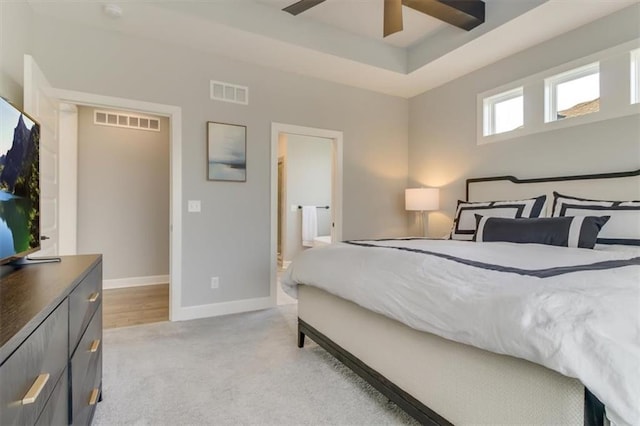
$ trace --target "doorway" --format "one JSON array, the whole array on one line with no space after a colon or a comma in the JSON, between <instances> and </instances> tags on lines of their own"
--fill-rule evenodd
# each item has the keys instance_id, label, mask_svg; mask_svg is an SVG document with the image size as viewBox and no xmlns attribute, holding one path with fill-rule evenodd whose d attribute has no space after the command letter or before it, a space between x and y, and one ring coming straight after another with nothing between
<instances>
[{"instance_id":1,"label":"doorway","mask_svg":"<svg viewBox=\"0 0 640 426\"><path fill-rule=\"evenodd\" d=\"M272 123L271 192L271 295L273 305L291 303L295 301L283 292L280 285L280 278L295 255L302 250L340 240L342 236L342 150L343 132L277 123Z\"/></svg>"},{"instance_id":2,"label":"doorway","mask_svg":"<svg viewBox=\"0 0 640 426\"><path fill-rule=\"evenodd\" d=\"M121 109L99 108L77 105L77 135L78 139L77 172L77 254L102 253L103 259L104 328L110 328L168 321L169 289L169 185L170 181L169 140L169 118Z\"/></svg>"},{"instance_id":3,"label":"doorway","mask_svg":"<svg viewBox=\"0 0 640 426\"><path fill-rule=\"evenodd\" d=\"M182 244L181 181L181 108L168 105L150 103L121 98L111 97L87 93L54 89L53 93L57 99L67 104L129 111L144 115L154 115L168 118L169 135L170 139L169 158L170 167L169 222L165 235L169 235L169 275L168 279L169 319L173 321L182 319L181 300L181 248ZM77 176L65 183L61 182L61 185L68 185L72 187L61 188L61 192L66 191L74 191L73 186L77 187ZM61 164L71 161L69 157L65 157L61 155L59 160Z\"/></svg>"}]
</instances>

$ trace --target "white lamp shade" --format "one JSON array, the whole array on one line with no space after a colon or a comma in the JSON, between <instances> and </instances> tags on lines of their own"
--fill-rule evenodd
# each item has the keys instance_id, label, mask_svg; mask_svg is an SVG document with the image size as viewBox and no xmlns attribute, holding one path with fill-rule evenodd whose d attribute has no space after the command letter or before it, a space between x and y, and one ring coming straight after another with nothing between
<instances>
[{"instance_id":1,"label":"white lamp shade","mask_svg":"<svg viewBox=\"0 0 640 426\"><path fill-rule=\"evenodd\" d=\"M405 190L405 209L409 211L431 211L439 209L439 188L414 188Z\"/></svg>"}]
</instances>

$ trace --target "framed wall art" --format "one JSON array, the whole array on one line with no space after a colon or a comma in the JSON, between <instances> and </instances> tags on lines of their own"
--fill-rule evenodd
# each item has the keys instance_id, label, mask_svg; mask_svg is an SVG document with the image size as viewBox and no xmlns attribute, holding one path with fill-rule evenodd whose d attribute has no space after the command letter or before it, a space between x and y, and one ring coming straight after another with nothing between
<instances>
[{"instance_id":1,"label":"framed wall art","mask_svg":"<svg viewBox=\"0 0 640 426\"><path fill-rule=\"evenodd\" d=\"M207 122L207 154L208 158L207 171L207 179L213 181L221 181L246 182L246 126L214 122Z\"/></svg>"}]
</instances>

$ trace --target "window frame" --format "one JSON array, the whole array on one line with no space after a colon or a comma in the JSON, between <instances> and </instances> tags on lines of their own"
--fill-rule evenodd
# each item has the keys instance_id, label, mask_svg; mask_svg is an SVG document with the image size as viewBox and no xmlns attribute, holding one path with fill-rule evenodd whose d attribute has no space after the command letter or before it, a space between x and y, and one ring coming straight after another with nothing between
<instances>
[{"instance_id":1,"label":"window frame","mask_svg":"<svg viewBox=\"0 0 640 426\"><path fill-rule=\"evenodd\" d=\"M476 145L482 145L509 140L544 132L557 130L611 119L640 114L640 75L634 83L631 78L630 63L635 64L636 70L640 70L640 37L632 40L547 69L480 93L476 94ZM591 113L559 120L547 121L548 114L546 80L553 79L558 83L575 79L577 70L588 68L595 63L599 64L600 103L598 112ZM495 134L485 135L485 115L484 100L513 90L523 86L523 126L514 130ZM631 98L631 88L637 91L637 98ZM637 99L638 103L630 103L629 99Z\"/></svg>"},{"instance_id":2,"label":"window frame","mask_svg":"<svg viewBox=\"0 0 640 426\"><path fill-rule=\"evenodd\" d=\"M495 108L497 104L521 97L523 98L523 108L522 112L523 116L523 126L524 124L524 86L520 86L497 94L483 98L483 136L493 136L512 132L518 130L518 128L500 132L496 132L496 118L497 116Z\"/></svg>"},{"instance_id":3,"label":"window frame","mask_svg":"<svg viewBox=\"0 0 640 426\"><path fill-rule=\"evenodd\" d=\"M600 60L592 63L568 70L544 79L545 93L545 103L544 107L545 115L545 123L548 123L566 120L568 118L559 119L557 116L558 112L557 103L557 87L561 84L576 80L596 74L598 75L599 94L601 91ZM601 111L595 111L586 115L597 114Z\"/></svg>"}]
</instances>

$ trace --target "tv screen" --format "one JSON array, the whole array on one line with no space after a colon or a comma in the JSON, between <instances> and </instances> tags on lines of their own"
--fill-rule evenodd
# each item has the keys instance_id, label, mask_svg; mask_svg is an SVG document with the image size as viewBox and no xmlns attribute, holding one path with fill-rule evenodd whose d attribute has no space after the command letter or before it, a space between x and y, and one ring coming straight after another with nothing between
<instances>
[{"instance_id":1,"label":"tv screen","mask_svg":"<svg viewBox=\"0 0 640 426\"><path fill-rule=\"evenodd\" d=\"M0 98L0 265L25 256L40 248L40 191L39 168L39 150L40 128L38 123L4 99Z\"/></svg>"}]
</instances>

